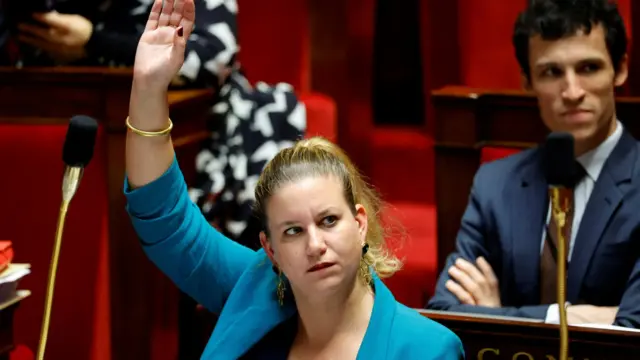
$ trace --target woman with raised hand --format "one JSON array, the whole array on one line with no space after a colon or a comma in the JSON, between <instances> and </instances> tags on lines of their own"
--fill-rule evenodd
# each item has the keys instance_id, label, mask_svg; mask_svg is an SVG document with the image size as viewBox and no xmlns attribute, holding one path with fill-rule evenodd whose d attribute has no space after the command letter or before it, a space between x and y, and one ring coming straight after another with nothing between
<instances>
[{"instance_id":1,"label":"woman with raised hand","mask_svg":"<svg viewBox=\"0 0 640 360\"><path fill-rule=\"evenodd\" d=\"M125 193L128 200L127 208L145 251L152 261L182 289L212 312L220 315L202 359L315 359L462 359L463 351L459 339L449 330L397 302L379 278L392 275L400 266L399 261L386 251L384 232L379 220L380 201L362 179L349 159L338 147L323 139L317 138L301 141L279 152L266 166L255 188L256 211L264 227L260 237L262 249L256 252L229 240L211 226L188 196L186 185L176 160L170 137L172 123L168 116L167 91L170 82L183 63L186 38L192 30L195 16L193 0L163 0L156 0L136 53L127 136Z\"/></svg>"}]
</instances>

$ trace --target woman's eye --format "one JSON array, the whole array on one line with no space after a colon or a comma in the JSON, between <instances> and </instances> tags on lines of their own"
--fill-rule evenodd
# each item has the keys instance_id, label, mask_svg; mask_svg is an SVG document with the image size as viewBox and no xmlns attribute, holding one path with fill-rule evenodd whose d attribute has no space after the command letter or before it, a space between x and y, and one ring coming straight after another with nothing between
<instances>
[{"instance_id":1,"label":"woman's eye","mask_svg":"<svg viewBox=\"0 0 640 360\"><path fill-rule=\"evenodd\" d=\"M323 219L323 225L325 226L329 226L329 227L334 225L337 221L337 217L335 216L328 216Z\"/></svg>"},{"instance_id":2,"label":"woman's eye","mask_svg":"<svg viewBox=\"0 0 640 360\"><path fill-rule=\"evenodd\" d=\"M302 231L300 227L293 227L286 230L285 230L284 234L287 235L291 236L299 234Z\"/></svg>"}]
</instances>

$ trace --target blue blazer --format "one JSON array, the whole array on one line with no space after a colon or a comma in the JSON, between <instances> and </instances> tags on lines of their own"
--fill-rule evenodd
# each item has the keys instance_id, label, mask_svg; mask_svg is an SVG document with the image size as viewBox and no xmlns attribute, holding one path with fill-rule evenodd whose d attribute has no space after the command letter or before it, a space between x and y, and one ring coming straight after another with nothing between
<instances>
[{"instance_id":1,"label":"blue blazer","mask_svg":"<svg viewBox=\"0 0 640 360\"><path fill-rule=\"evenodd\" d=\"M279 324L297 314L294 300L279 306L275 293L276 276L264 251L255 252L236 243L220 234L205 220L197 206L190 200L182 174L176 160L162 177L147 185L131 191L125 179L125 192L128 202L127 209L147 255L176 285L213 313L219 314L218 322L202 356L203 359L236 359L245 353L271 330ZM462 343L455 334L443 326L398 303L379 278L374 278L375 298L371 319L358 354L358 359L463 359Z\"/></svg>"},{"instance_id":2,"label":"blue blazer","mask_svg":"<svg viewBox=\"0 0 640 360\"><path fill-rule=\"evenodd\" d=\"M460 230L457 237L456 252L450 255L437 283L436 293L426 306L432 309L545 319L548 305L539 305L539 267L542 236L548 205L547 185L542 170L542 155L539 147L503 159L485 164L479 169L475 177L468 206L463 216ZM587 204L575 241L567 278L567 301L573 304L589 304L599 306L620 306L615 325L640 328L640 150L638 142L625 130L623 135L605 163ZM444 286L449 277L446 271L458 257L473 261L483 255L492 266L499 280L503 308L496 309L462 305Z\"/></svg>"}]
</instances>

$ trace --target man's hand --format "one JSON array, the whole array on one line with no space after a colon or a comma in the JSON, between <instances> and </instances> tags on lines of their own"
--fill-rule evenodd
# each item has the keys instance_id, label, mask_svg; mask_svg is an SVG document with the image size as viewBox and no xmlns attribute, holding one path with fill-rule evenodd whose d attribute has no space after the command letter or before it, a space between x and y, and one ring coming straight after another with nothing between
<instances>
[{"instance_id":1,"label":"man's hand","mask_svg":"<svg viewBox=\"0 0 640 360\"><path fill-rule=\"evenodd\" d=\"M36 25L24 23L19 25L20 33L18 37L19 41L23 42L38 48L45 52L53 59L62 63L67 63L79 60L86 57L85 46L91 37L93 30L93 24L87 19L79 15L63 14L53 11L54 12L34 14L33 18L41 24Z\"/></svg>"},{"instance_id":2,"label":"man's hand","mask_svg":"<svg viewBox=\"0 0 640 360\"><path fill-rule=\"evenodd\" d=\"M570 324L599 324L612 325L614 322L618 311L618 307L601 307L590 305L571 305L567 307L567 322Z\"/></svg>"},{"instance_id":3,"label":"man's hand","mask_svg":"<svg viewBox=\"0 0 640 360\"><path fill-rule=\"evenodd\" d=\"M458 258L453 266L449 268L448 273L453 280L446 281L446 288L456 296L463 304L474 305L496 308L501 306L501 302L499 288L499 283L490 265L483 257L479 257L476 262L477 267L462 258Z\"/></svg>"}]
</instances>

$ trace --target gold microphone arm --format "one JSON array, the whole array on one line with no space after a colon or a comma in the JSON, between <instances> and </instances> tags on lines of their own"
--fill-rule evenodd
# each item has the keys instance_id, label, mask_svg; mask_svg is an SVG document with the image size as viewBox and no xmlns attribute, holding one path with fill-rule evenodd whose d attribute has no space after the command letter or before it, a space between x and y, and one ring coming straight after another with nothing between
<instances>
[{"instance_id":1,"label":"gold microphone arm","mask_svg":"<svg viewBox=\"0 0 640 360\"><path fill-rule=\"evenodd\" d=\"M566 261L567 257L565 245L566 241L563 230L566 225L566 211L567 207L560 204L560 189L556 188L552 188L552 214L557 225L557 237L558 241L557 252L557 301L559 310L560 330L560 360L568 360L568 329L566 309L565 305L566 301ZM572 206L573 204L568 205Z\"/></svg>"},{"instance_id":2,"label":"gold microphone arm","mask_svg":"<svg viewBox=\"0 0 640 360\"><path fill-rule=\"evenodd\" d=\"M67 212L68 206L76 191L83 173L83 168L77 167L67 167L64 174L62 190L62 200L58 218L53 251L48 277L44 312L39 345L37 355L37 360L43 360L48 336L55 284L56 275L61 245L63 230Z\"/></svg>"}]
</instances>

